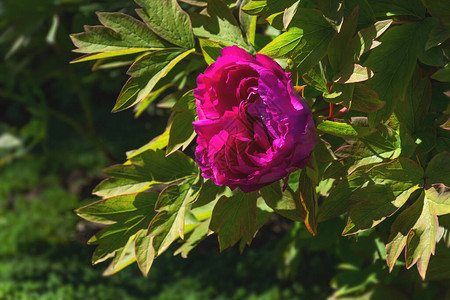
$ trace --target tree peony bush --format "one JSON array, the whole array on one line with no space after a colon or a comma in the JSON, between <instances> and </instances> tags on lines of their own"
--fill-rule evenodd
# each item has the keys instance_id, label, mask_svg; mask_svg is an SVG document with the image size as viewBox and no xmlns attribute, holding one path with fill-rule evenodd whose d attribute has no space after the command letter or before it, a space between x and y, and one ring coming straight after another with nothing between
<instances>
[{"instance_id":1,"label":"tree peony bush","mask_svg":"<svg viewBox=\"0 0 450 300\"><path fill-rule=\"evenodd\" d=\"M93 193L102 199L75 211L84 219L106 225L89 242L98 245L93 256L93 264L113 258L105 274L112 274L136 261L144 276L148 273L154 259L177 241L182 244L175 252L185 256L212 232L217 234L221 250L239 243L241 250L250 243L257 232L274 213L291 220L318 238L332 226L331 219L347 218L341 233L345 236L369 236L378 246L376 259L385 259L390 272L396 266L417 267L421 278L445 276L433 269L426 274L431 255L448 255L450 199L449 106L448 97L450 88L449 39L450 28L448 6L441 1L394 1L395 5L385 1L265 0L240 1L222 0L137 0L137 18L119 12L97 13L101 25L85 27L85 32L71 35L77 52L86 54L73 62L95 61L96 69L128 65L128 78L112 110L119 111L132 107L137 117L156 104L172 111L166 130L141 148L127 152L127 162L104 169L109 178L98 184ZM327 239L342 238L336 235Z\"/></svg>"}]
</instances>

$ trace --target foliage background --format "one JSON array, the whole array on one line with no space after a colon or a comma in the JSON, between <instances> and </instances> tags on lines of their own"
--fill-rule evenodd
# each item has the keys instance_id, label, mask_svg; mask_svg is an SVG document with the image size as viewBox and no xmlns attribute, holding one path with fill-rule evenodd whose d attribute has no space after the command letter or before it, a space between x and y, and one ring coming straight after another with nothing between
<instances>
[{"instance_id":1,"label":"foliage background","mask_svg":"<svg viewBox=\"0 0 450 300\"><path fill-rule=\"evenodd\" d=\"M441 299L449 296L444 279L436 280L432 276L423 282L416 271L397 266L390 275L384 260L384 246L370 236L371 231L354 238L336 238L345 224L345 219L334 219L321 224L321 234L316 238L311 237L303 225L295 225L281 218L274 218L258 235L252 245L241 255L236 247L219 255L216 237L210 237L185 260L168 252L155 261L148 279L142 278L135 265L111 277L102 277L103 265L92 267L89 259L94 248L84 245L90 235L98 229L76 217L71 210L93 201L90 190L102 179L101 168L124 160L126 151L141 146L163 130L169 113L153 104L140 118L135 119L131 111L110 114L112 103L126 79L125 69L91 71L88 64L68 65L74 57L69 33L82 31L82 25L98 23L94 11L122 11L133 14L134 4L130 1L47 0L38 2L31 0L24 1L6 0L0 3L0 104L0 275L0 299L79 299L87 297L98 299L243 299L322 299L328 297L371 297L378 298L395 295L398 299ZM433 257L429 269L439 269L441 261L449 257Z\"/></svg>"}]
</instances>

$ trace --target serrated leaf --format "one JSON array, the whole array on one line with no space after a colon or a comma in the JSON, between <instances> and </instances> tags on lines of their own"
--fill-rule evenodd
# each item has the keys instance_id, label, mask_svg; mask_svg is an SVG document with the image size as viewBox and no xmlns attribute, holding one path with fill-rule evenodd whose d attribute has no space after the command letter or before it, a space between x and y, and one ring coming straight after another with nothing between
<instances>
[{"instance_id":1,"label":"serrated leaf","mask_svg":"<svg viewBox=\"0 0 450 300\"><path fill-rule=\"evenodd\" d=\"M113 112L124 110L134 105L148 97L159 80L163 77L180 61L196 49L192 49L187 51L178 49L168 49L166 50L156 51L145 56L136 61L130 68L127 73L127 74L131 76L122 89L120 94L113 109Z\"/></svg>"},{"instance_id":2,"label":"serrated leaf","mask_svg":"<svg viewBox=\"0 0 450 300\"><path fill-rule=\"evenodd\" d=\"M283 192L279 182L274 183L261 189L260 190L261 196L269 207L274 210L274 212L291 220L301 222L305 220L306 213L300 201L299 194L295 193L292 189L288 187Z\"/></svg>"},{"instance_id":3,"label":"serrated leaf","mask_svg":"<svg viewBox=\"0 0 450 300\"><path fill-rule=\"evenodd\" d=\"M338 32L340 32L342 24L344 20L344 2L342 1L328 0L317 0L319 7L323 14L326 19L334 29Z\"/></svg>"},{"instance_id":4,"label":"serrated leaf","mask_svg":"<svg viewBox=\"0 0 450 300\"><path fill-rule=\"evenodd\" d=\"M380 185L374 184L361 189L354 193L350 198L358 203L353 207L349 213L347 224L342 234L345 235L355 234L374 227L387 218L393 215L409 198L414 191L418 188L418 184L406 190L398 196L395 196L389 185Z\"/></svg>"},{"instance_id":5,"label":"serrated leaf","mask_svg":"<svg viewBox=\"0 0 450 300\"><path fill-rule=\"evenodd\" d=\"M303 74L313 67L326 55L329 42L335 33L334 29L327 22L319 10L313 9L299 8L296 15L291 22L288 31L279 36L263 48L260 52L273 58L292 58L297 64L297 69L299 74Z\"/></svg>"},{"instance_id":6,"label":"serrated leaf","mask_svg":"<svg viewBox=\"0 0 450 300\"><path fill-rule=\"evenodd\" d=\"M231 197L222 196L219 200L214 208L210 225L210 229L217 233L221 251L232 246L242 238L249 244L252 240L255 234L257 229L256 225L257 221L257 197L255 192L249 193L246 194L239 190Z\"/></svg>"},{"instance_id":7,"label":"serrated leaf","mask_svg":"<svg viewBox=\"0 0 450 300\"><path fill-rule=\"evenodd\" d=\"M365 127L356 126L351 124L345 123L341 123L330 121L324 121L317 126L317 129L325 133L333 135L338 137L349 138L354 138L367 136L375 132L376 129Z\"/></svg>"},{"instance_id":8,"label":"serrated leaf","mask_svg":"<svg viewBox=\"0 0 450 300\"><path fill-rule=\"evenodd\" d=\"M432 90L431 83L428 77L424 77L419 69L417 68L407 88L404 101L395 110L395 114L400 122L402 122L410 132L415 132L423 127L423 120L428 111L431 100Z\"/></svg>"},{"instance_id":9,"label":"serrated leaf","mask_svg":"<svg viewBox=\"0 0 450 300\"><path fill-rule=\"evenodd\" d=\"M220 43L204 39L199 39L201 49L205 60L208 65L210 65L216 61L217 59L221 54L221 49L224 47L220 46Z\"/></svg>"},{"instance_id":10,"label":"serrated leaf","mask_svg":"<svg viewBox=\"0 0 450 300\"><path fill-rule=\"evenodd\" d=\"M193 202L198 191L195 188L194 179L189 179L177 185L171 185L164 189L159 196L155 209L158 213L153 219L148 229L148 235L154 237L153 246L158 256L163 252L179 237L184 238L185 214L187 206Z\"/></svg>"},{"instance_id":11,"label":"serrated leaf","mask_svg":"<svg viewBox=\"0 0 450 300\"><path fill-rule=\"evenodd\" d=\"M135 254L135 258L137 262L139 268L144 276L147 276L152 264L155 257L155 252L153 246L153 236L147 236L147 230L140 230L137 234L135 241L135 248L134 246Z\"/></svg>"},{"instance_id":12,"label":"serrated leaf","mask_svg":"<svg viewBox=\"0 0 450 300\"><path fill-rule=\"evenodd\" d=\"M434 73L431 77L432 78L439 81L444 82L450 82L450 63L447 63L446 65Z\"/></svg>"},{"instance_id":13,"label":"serrated leaf","mask_svg":"<svg viewBox=\"0 0 450 300\"><path fill-rule=\"evenodd\" d=\"M147 150L136 156L130 158L129 163L113 166L104 170L105 173L111 177L100 183L93 191L94 194L103 197L111 197L126 194L134 193L145 190L155 185L163 183L169 183L197 175L197 169L193 160L185 155L181 152L176 152L166 158L164 150Z\"/></svg>"},{"instance_id":14,"label":"serrated leaf","mask_svg":"<svg viewBox=\"0 0 450 300\"><path fill-rule=\"evenodd\" d=\"M197 37L203 38L229 46L236 45L249 51L252 51L251 47L245 42L242 32L237 22L232 13L225 3L221 0L208 0L207 14L202 14L192 13L192 18L194 33Z\"/></svg>"},{"instance_id":15,"label":"serrated leaf","mask_svg":"<svg viewBox=\"0 0 450 300\"><path fill-rule=\"evenodd\" d=\"M85 26L85 32L71 35L71 39L77 48L74 52L91 54L93 55L81 57L72 62L78 62L116 56L125 55L165 48L168 47L168 44L159 39L149 28L139 21L130 16L120 13L98 13L98 17L100 21L104 26Z\"/></svg>"},{"instance_id":16,"label":"serrated leaf","mask_svg":"<svg viewBox=\"0 0 450 300\"><path fill-rule=\"evenodd\" d=\"M188 14L181 9L176 0L134 0L143 9L138 9L137 13L154 32L163 38L175 45L188 49L193 48L195 45L194 37L192 31L192 26Z\"/></svg>"},{"instance_id":17,"label":"serrated leaf","mask_svg":"<svg viewBox=\"0 0 450 300\"><path fill-rule=\"evenodd\" d=\"M375 73L374 77L367 81L367 85L378 93L381 99L387 102L384 107L376 112L369 114L369 120L372 127L381 120L387 120L392 113L396 105L404 100L409 82L412 77L416 62L418 57L425 47L426 37L431 28L434 24L435 20L428 18L419 23L407 24L400 26L391 28L382 36L380 40L382 44L378 47L372 50L367 60L364 65L370 68Z\"/></svg>"},{"instance_id":18,"label":"serrated leaf","mask_svg":"<svg viewBox=\"0 0 450 300\"><path fill-rule=\"evenodd\" d=\"M448 187L450 187L450 152L441 152L433 157L431 161L429 162L425 172L425 179L428 186L435 184L443 184Z\"/></svg>"},{"instance_id":19,"label":"serrated leaf","mask_svg":"<svg viewBox=\"0 0 450 300\"><path fill-rule=\"evenodd\" d=\"M434 188L425 191L424 192L417 202L421 205L421 212L419 217L404 239L406 239L405 246L406 265L408 269L417 263L418 272L424 280L430 258L430 256L434 254L438 230L439 226L437 216L450 213L450 194L448 190L440 193Z\"/></svg>"}]
</instances>

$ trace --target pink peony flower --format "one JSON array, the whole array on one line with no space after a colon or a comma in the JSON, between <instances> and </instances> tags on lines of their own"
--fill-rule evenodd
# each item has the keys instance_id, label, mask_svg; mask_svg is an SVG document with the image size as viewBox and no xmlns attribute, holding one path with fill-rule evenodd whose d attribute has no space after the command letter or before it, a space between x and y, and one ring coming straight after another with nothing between
<instances>
[{"instance_id":1,"label":"pink peony flower","mask_svg":"<svg viewBox=\"0 0 450 300\"><path fill-rule=\"evenodd\" d=\"M254 191L281 179L297 169L305 167L316 142L315 128L310 109L302 98L295 92L291 83L290 74L285 72L275 61L265 55L257 54L255 58L239 47L233 46L222 49L220 58L197 77L197 87L194 91L197 107L198 121L193 122L195 131L198 135L197 140L198 145L195 152L196 160L205 178L210 178L216 185L225 185L233 189L238 187L245 192Z\"/></svg>"}]
</instances>

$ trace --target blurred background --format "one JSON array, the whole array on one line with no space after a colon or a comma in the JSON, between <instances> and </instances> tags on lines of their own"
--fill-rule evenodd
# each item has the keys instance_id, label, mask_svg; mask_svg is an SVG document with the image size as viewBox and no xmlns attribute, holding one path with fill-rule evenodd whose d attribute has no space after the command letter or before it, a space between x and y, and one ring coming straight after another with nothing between
<instances>
[{"instance_id":1,"label":"blurred background","mask_svg":"<svg viewBox=\"0 0 450 300\"><path fill-rule=\"evenodd\" d=\"M338 237L345 225L345 219L335 219L319 225L319 237L313 238L301 224L294 224L276 216L258 234L252 245L241 254L236 247L220 254L215 236L210 237L185 259L167 252L156 260L148 278L143 278L135 264L111 277L101 276L108 263L92 267L90 260L94 247L86 245L86 240L99 228L78 218L71 210L96 200L90 193L104 176L100 171L103 167L126 160L125 152L139 147L163 131L170 113L152 104L137 120L131 110L114 114L109 113L126 78L126 67L92 70L93 64L68 64L78 56L70 51L74 48L68 34L83 31L83 25L97 25L96 11L123 11L133 15L134 3L130 0L0 0L0 299L156 299L393 299L442 299L450 295L447 290L450 270L442 269L440 260L449 258L432 258L426 282L420 279L415 269L408 271L400 264L390 275L385 264L384 244L390 223L386 222L375 229L386 235L384 240L370 238L370 231L355 238Z\"/></svg>"}]
</instances>

